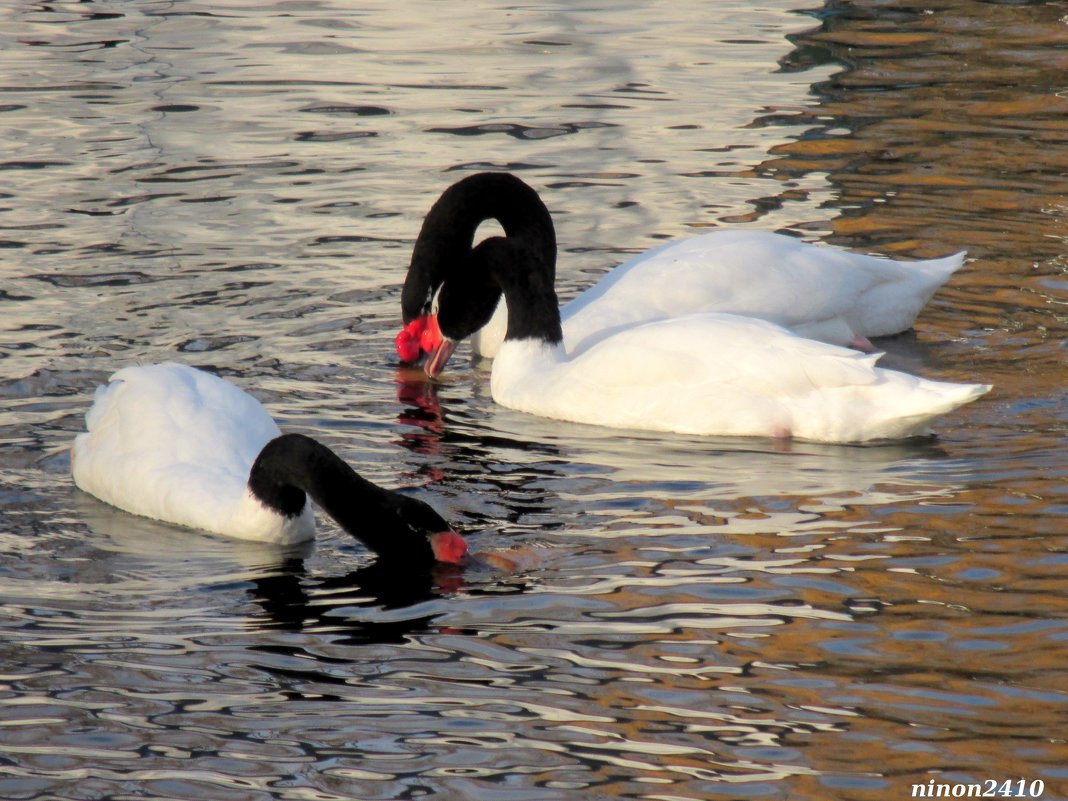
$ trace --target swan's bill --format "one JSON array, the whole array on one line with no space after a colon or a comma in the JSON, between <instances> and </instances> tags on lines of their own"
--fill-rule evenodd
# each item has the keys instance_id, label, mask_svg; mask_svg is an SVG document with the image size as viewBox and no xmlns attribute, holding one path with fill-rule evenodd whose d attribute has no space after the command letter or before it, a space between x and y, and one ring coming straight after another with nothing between
<instances>
[{"instance_id":1,"label":"swan's bill","mask_svg":"<svg viewBox=\"0 0 1068 801\"><path fill-rule=\"evenodd\" d=\"M436 560L442 562L458 564L463 561L468 549L465 540L457 532L450 530L429 534L428 538Z\"/></svg>"},{"instance_id":2,"label":"swan's bill","mask_svg":"<svg viewBox=\"0 0 1068 801\"><path fill-rule=\"evenodd\" d=\"M448 338L442 338L440 342L437 346L431 353L424 368L427 375L432 378L437 377L445 367L449 359L456 348L458 343Z\"/></svg>"}]
</instances>

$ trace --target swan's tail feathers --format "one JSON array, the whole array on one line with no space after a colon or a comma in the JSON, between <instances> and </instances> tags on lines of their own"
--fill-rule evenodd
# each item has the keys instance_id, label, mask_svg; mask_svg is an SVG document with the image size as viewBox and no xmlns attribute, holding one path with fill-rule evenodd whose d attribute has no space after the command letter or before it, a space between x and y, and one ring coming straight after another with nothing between
<instances>
[{"instance_id":1,"label":"swan's tail feathers","mask_svg":"<svg viewBox=\"0 0 1068 801\"><path fill-rule=\"evenodd\" d=\"M898 396L897 402L875 408L867 430L867 439L899 439L930 434L930 424L937 418L975 400L990 391L992 384L960 384L919 379L912 379L918 382L911 393Z\"/></svg>"},{"instance_id":2,"label":"swan's tail feathers","mask_svg":"<svg viewBox=\"0 0 1068 801\"><path fill-rule=\"evenodd\" d=\"M957 396L950 408L955 408L975 400L989 392L994 385L988 384L948 384L948 386L957 388Z\"/></svg>"},{"instance_id":3,"label":"swan's tail feathers","mask_svg":"<svg viewBox=\"0 0 1068 801\"><path fill-rule=\"evenodd\" d=\"M992 384L960 384L945 382L925 380L921 379L921 386L927 399L928 411L932 417L944 414L973 401L984 395L992 389Z\"/></svg>"},{"instance_id":4,"label":"swan's tail feathers","mask_svg":"<svg viewBox=\"0 0 1068 801\"><path fill-rule=\"evenodd\" d=\"M936 288L944 283L958 270L964 265L966 251L961 251L955 254L942 258L918 261L908 264L911 269L919 270L930 278Z\"/></svg>"},{"instance_id":5,"label":"swan's tail feathers","mask_svg":"<svg viewBox=\"0 0 1068 801\"><path fill-rule=\"evenodd\" d=\"M94 402L85 415L87 431L91 432L103 426L103 421L113 413L116 398L122 387L124 382L120 379L117 380L109 380L109 383L100 385L94 391Z\"/></svg>"},{"instance_id":6,"label":"swan's tail feathers","mask_svg":"<svg viewBox=\"0 0 1068 801\"><path fill-rule=\"evenodd\" d=\"M903 268L895 279L879 283L863 294L857 304L857 318L862 322L859 333L869 337L892 335L912 328L918 315L938 289L964 264L965 251L950 256L932 260L896 263Z\"/></svg>"}]
</instances>

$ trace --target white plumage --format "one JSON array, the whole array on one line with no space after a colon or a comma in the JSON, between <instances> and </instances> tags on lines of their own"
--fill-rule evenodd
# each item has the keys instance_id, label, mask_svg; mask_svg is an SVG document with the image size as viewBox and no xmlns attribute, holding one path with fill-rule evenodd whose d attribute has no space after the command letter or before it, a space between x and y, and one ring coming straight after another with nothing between
<instances>
[{"instance_id":1,"label":"white plumage","mask_svg":"<svg viewBox=\"0 0 1068 801\"><path fill-rule=\"evenodd\" d=\"M258 400L215 375L176 363L122 368L95 392L94 404L86 415L87 431L76 437L71 454L72 475L77 486L106 502L128 512L238 538L285 544L312 539L316 531L310 503L296 517L285 517L269 509L248 490L250 468L263 447L282 432Z\"/></svg>"},{"instance_id":2,"label":"white plumage","mask_svg":"<svg viewBox=\"0 0 1068 801\"><path fill-rule=\"evenodd\" d=\"M904 438L926 433L932 419L986 393L990 386L931 381L875 366L878 357L804 338L766 321L726 314L698 314L624 328L571 355L565 346L534 338L505 341L496 355L490 379L493 399L504 406L546 417L607 426L707 435L796 437L807 440L842 443Z\"/></svg>"},{"instance_id":3,"label":"white plumage","mask_svg":"<svg viewBox=\"0 0 1068 801\"><path fill-rule=\"evenodd\" d=\"M936 291L963 263L964 252L940 259L903 262L806 243L790 236L742 230L717 230L702 235L665 243L622 263L560 309L565 349L573 355L626 326L703 312L722 312L769 320L806 337L844 346L866 346L866 338L899 333L913 326L916 316ZM503 301L491 321L472 339L478 354L492 359L504 338L507 316Z\"/></svg>"},{"instance_id":4,"label":"white plumage","mask_svg":"<svg viewBox=\"0 0 1068 801\"><path fill-rule=\"evenodd\" d=\"M904 438L927 432L930 420L989 391L988 385L935 382L876 367L877 355L864 355L839 345L871 349L867 338L906 330L933 292L963 263L963 254L934 261L903 263L812 245L777 234L722 230L660 246L621 265L561 309L554 288L557 247L550 213L533 189L511 174L483 173L467 176L445 190L425 217L402 292L402 314L407 326L397 340L398 353L408 360L421 349L431 353L424 369L433 377L442 371L457 342L472 335L492 320L497 293L503 293L509 320L481 336L483 353L497 351L490 381L493 399L502 405L547 417L613 427L712 435L793 437L826 442L859 442ZM473 243L479 222L496 218L506 234ZM443 339L429 346L421 337L439 330Z\"/></svg>"}]
</instances>

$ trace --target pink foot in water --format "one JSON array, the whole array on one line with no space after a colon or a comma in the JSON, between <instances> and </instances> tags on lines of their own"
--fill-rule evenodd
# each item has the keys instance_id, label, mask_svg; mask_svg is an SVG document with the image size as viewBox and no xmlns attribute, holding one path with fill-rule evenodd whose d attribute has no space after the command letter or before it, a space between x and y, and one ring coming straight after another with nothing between
<instances>
[{"instance_id":1,"label":"pink foot in water","mask_svg":"<svg viewBox=\"0 0 1068 801\"><path fill-rule=\"evenodd\" d=\"M490 566L508 573L514 573L536 569L544 562L544 556L538 553L536 549L528 546L513 546L509 548L477 552L475 558Z\"/></svg>"},{"instance_id":2,"label":"pink foot in water","mask_svg":"<svg viewBox=\"0 0 1068 801\"><path fill-rule=\"evenodd\" d=\"M876 351L875 347L867 337L856 333L848 345L852 348L865 353L872 353Z\"/></svg>"},{"instance_id":3,"label":"pink foot in water","mask_svg":"<svg viewBox=\"0 0 1068 801\"><path fill-rule=\"evenodd\" d=\"M783 425L775 425L772 429L772 447L774 451L784 453L790 452L792 447L792 431L787 427Z\"/></svg>"}]
</instances>

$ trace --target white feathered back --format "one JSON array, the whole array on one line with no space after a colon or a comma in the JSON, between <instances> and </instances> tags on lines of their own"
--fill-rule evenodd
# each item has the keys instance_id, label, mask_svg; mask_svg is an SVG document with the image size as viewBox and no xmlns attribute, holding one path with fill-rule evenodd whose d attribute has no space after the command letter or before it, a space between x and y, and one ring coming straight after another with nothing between
<instances>
[{"instance_id":1,"label":"white feathered back","mask_svg":"<svg viewBox=\"0 0 1068 801\"><path fill-rule=\"evenodd\" d=\"M115 506L132 513L241 538L283 542L301 541L315 535L310 503L302 516L288 521L268 510L246 490L250 468L263 446L282 432L258 400L214 375L175 362L121 369L96 391L93 405L86 415L87 432L77 436L72 448L72 472L75 483L82 489Z\"/></svg>"}]
</instances>

